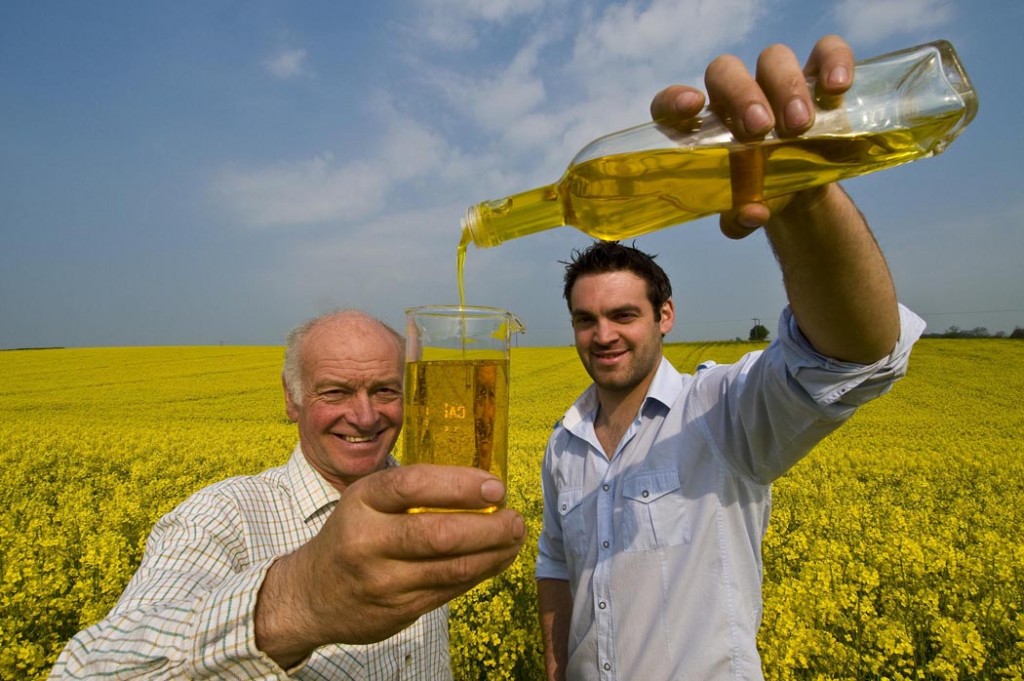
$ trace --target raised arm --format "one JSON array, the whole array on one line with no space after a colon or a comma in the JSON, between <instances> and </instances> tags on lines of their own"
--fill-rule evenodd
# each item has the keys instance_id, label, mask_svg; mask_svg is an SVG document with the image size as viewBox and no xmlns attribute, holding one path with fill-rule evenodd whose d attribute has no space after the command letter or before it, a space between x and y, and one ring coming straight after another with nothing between
<instances>
[{"instance_id":1,"label":"raised arm","mask_svg":"<svg viewBox=\"0 0 1024 681\"><path fill-rule=\"evenodd\" d=\"M895 293L886 262L862 215L845 192L835 183L762 203L754 202L736 206L720 218L721 231L731 238L742 238L764 225L780 264L791 307L802 332L820 353L838 360L867 364L882 358L891 351L899 334L899 319ZM713 60L706 70L705 81L712 109L725 120L738 139L752 142L774 129L779 136L796 136L807 130L814 121L814 101L805 80L812 75L825 95L841 96L852 83L855 62L849 46L838 36L827 36L817 42L803 70L792 51L783 45L773 45L760 53L755 76L735 57L726 54ZM690 86L670 86L655 96L651 106L652 117L661 120L684 120L697 114L704 103L704 95Z\"/></svg>"},{"instance_id":2,"label":"raised arm","mask_svg":"<svg viewBox=\"0 0 1024 681\"><path fill-rule=\"evenodd\" d=\"M799 195L769 221L766 230L779 261L792 311L802 332L819 353L838 360L864 364L870 364L888 355L898 339L900 324L895 291L886 262L864 219L850 199L838 185L829 185L818 190Z\"/></svg>"}]
</instances>

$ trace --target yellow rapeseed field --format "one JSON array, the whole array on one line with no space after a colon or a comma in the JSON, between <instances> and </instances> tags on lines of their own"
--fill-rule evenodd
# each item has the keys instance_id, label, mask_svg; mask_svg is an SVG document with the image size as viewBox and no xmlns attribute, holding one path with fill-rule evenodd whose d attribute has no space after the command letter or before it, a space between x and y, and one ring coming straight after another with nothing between
<instances>
[{"instance_id":1,"label":"yellow rapeseed field","mask_svg":"<svg viewBox=\"0 0 1024 681\"><path fill-rule=\"evenodd\" d=\"M767 679L1024 679L1024 342L998 339L953 340L925 339L915 347L909 376L889 395L869 405L775 486L773 515L765 549L765 613L760 642ZM43 678L63 645L78 629L99 620L113 604L137 564L146 535L155 520L196 489L230 475L249 473L284 462L295 442L295 428L285 419L280 381L281 347L199 347L0 351L0 679ZM452 603L452 656L457 679L540 679L542 670L532 570L537 547L531 542L511 569ZM587 381L572 348L516 348L512 360L509 504L523 511L534 539L540 528L539 462L551 427ZM747 343L673 344L665 352L680 369L690 372L700 360L730 361L756 346Z\"/></svg>"}]
</instances>

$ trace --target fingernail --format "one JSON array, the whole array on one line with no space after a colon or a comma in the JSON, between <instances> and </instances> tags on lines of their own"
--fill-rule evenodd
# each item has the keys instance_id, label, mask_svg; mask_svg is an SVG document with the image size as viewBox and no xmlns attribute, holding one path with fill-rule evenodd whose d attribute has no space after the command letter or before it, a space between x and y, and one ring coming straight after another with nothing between
<instances>
[{"instance_id":1,"label":"fingernail","mask_svg":"<svg viewBox=\"0 0 1024 681\"><path fill-rule=\"evenodd\" d=\"M743 227L747 229L752 230L762 227L762 222L752 217L741 214L737 218L737 222Z\"/></svg>"},{"instance_id":2,"label":"fingernail","mask_svg":"<svg viewBox=\"0 0 1024 681\"><path fill-rule=\"evenodd\" d=\"M844 66L838 66L830 70L827 77L827 82L830 87L838 87L848 84L850 76L848 69Z\"/></svg>"},{"instance_id":3,"label":"fingernail","mask_svg":"<svg viewBox=\"0 0 1024 681\"><path fill-rule=\"evenodd\" d=\"M522 517L517 517L514 521L512 529L513 529L513 538L517 541L521 539L525 536L526 532L525 522Z\"/></svg>"},{"instance_id":4,"label":"fingernail","mask_svg":"<svg viewBox=\"0 0 1024 681\"><path fill-rule=\"evenodd\" d=\"M794 98L787 104L785 109L786 127L792 130L803 128L810 122L810 113L804 101L799 98Z\"/></svg>"},{"instance_id":5,"label":"fingernail","mask_svg":"<svg viewBox=\"0 0 1024 681\"><path fill-rule=\"evenodd\" d=\"M754 104L747 108L743 118L744 126L747 132L753 134L759 133L764 131L771 126L772 120L770 115L766 108L760 104Z\"/></svg>"},{"instance_id":6,"label":"fingernail","mask_svg":"<svg viewBox=\"0 0 1024 681\"><path fill-rule=\"evenodd\" d=\"M677 95L674 104L676 111L683 114L690 114L700 106L700 96L695 92L687 90Z\"/></svg>"},{"instance_id":7,"label":"fingernail","mask_svg":"<svg viewBox=\"0 0 1024 681\"><path fill-rule=\"evenodd\" d=\"M503 500L505 495L505 486L497 478L489 478L482 483L481 488L481 496L484 501L491 503L497 503Z\"/></svg>"}]
</instances>

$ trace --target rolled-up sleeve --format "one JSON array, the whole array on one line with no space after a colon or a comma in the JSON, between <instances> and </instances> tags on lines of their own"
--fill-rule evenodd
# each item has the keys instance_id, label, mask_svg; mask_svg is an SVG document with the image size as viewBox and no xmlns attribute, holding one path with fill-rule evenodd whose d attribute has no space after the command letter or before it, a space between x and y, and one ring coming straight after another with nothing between
<instances>
[{"instance_id":1,"label":"rolled-up sleeve","mask_svg":"<svg viewBox=\"0 0 1024 681\"><path fill-rule=\"evenodd\" d=\"M898 340L890 355L868 365L838 361L819 354L800 331L791 310L787 307L780 317L778 335L789 374L818 405L842 405L855 408L887 392L896 380L905 375L912 347L924 331L925 321L901 304L899 308L900 332Z\"/></svg>"},{"instance_id":2,"label":"rolled-up sleeve","mask_svg":"<svg viewBox=\"0 0 1024 681\"><path fill-rule=\"evenodd\" d=\"M896 381L906 374L911 348L924 330L924 322L902 304L899 308L901 326L898 340L889 356L869 365L837 361L818 353L800 331L788 307L781 314L777 339L762 352L750 353L732 365L714 366L698 372L696 386L688 402L690 418L699 425L711 449L730 463L734 470L761 484L767 484L788 470L824 438L852 416L859 406L888 392Z\"/></svg>"}]
</instances>

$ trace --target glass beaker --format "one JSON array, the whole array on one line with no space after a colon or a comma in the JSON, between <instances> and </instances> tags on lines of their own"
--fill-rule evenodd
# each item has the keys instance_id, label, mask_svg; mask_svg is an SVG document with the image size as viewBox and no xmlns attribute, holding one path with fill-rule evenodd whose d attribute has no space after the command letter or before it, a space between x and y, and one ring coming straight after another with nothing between
<instances>
[{"instance_id":1,"label":"glass beaker","mask_svg":"<svg viewBox=\"0 0 1024 681\"><path fill-rule=\"evenodd\" d=\"M450 305L417 307L406 310L406 346L403 464L423 463L471 466L487 470L507 484L507 471L510 345L513 334L526 331L519 319L509 311L491 307Z\"/></svg>"}]
</instances>

